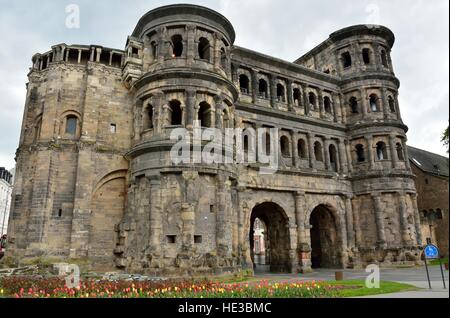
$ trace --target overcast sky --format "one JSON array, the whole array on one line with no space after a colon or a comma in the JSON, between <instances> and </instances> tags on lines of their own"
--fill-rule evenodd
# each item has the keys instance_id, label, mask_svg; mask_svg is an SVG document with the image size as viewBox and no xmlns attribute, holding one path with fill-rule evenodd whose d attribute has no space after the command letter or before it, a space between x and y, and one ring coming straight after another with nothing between
<instances>
[{"instance_id":1,"label":"overcast sky","mask_svg":"<svg viewBox=\"0 0 450 318\"><path fill-rule=\"evenodd\" d=\"M381 1L341 0L337 1L325 0L191 0L190 3L207 6L225 15L234 26L237 36L235 44L289 61L293 61L327 38L334 31L354 24L373 23L385 25L396 34L396 42L392 54L395 71L401 82L400 95L400 105L404 121L410 128L408 135L410 145L447 156L445 148L440 144L440 137L449 122L449 0L385 0ZM0 165L11 169L14 165L14 156L18 144L25 100L27 76L33 54L48 51L51 46L59 43L74 44L94 44L123 49L127 36L131 34L140 17L146 12L158 6L181 2L157 0L74 0L70 1L54 0L20 0L14 1L0 0L0 110L1 114L0 133ZM65 10L68 4L77 4L80 9L80 29L70 29L65 26L67 14Z\"/></svg>"}]
</instances>

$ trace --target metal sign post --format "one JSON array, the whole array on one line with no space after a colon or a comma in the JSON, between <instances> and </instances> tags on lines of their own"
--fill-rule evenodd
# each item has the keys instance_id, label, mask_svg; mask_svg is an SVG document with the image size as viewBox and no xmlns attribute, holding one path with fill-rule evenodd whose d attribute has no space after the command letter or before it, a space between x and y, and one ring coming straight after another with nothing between
<instances>
[{"instance_id":1,"label":"metal sign post","mask_svg":"<svg viewBox=\"0 0 450 318\"><path fill-rule=\"evenodd\" d=\"M441 272L444 289L446 289L445 279L441 261L440 256L439 250L436 246L432 244L428 244L425 248L424 251L424 255L426 272L429 286L430 289L432 289L431 284L428 267L427 260L431 260L438 259L439 261L440 270Z\"/></svg>"}]
</instances>

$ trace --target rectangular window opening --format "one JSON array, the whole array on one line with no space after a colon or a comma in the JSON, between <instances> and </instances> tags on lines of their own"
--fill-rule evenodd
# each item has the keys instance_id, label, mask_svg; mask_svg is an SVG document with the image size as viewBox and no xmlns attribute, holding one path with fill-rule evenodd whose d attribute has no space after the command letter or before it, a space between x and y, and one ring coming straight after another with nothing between
<instances>
[{"instance_id":1,"label":"rectangular window opening","mask_svg":"<svg viewBox=\"0 0 450 318\"><path fill-rule=\"evenodd\" d=\"M168 235L167 237L166 235L167 241L167 243L172 244L176 244L176 235Z\"/></svg>"},{"instance_id":2,"label":"rectangular window opening","mask_svg":"<svg viewBox=\"0 0 450 318\"><path fill-rule=\"evenodd\" d=\"M202 236L200 235L196 235L195 237L194 235L194 240L195 244L201 244L202 242Z\"/></svg>"}]
</instances>

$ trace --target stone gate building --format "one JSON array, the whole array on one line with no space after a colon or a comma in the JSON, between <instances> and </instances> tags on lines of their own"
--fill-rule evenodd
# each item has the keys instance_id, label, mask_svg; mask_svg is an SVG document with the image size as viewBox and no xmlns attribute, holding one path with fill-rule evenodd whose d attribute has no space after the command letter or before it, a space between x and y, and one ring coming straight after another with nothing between
<instances>
[{"instance_id":1,"label":"stone gate building","mask_svg":"<svg viewBox=\"0 0 450 318\"><path fill-rule=\"evenodd\" d=\"M267 230L266 252L272 271L308 271L313 267L343 268L376 262L387 263L418 262L421 236L414 181L406 151L407 128L402 121L398 101L399 80L395 77L390 54L395 34L381 25L356 25L335 32L325 41L292 63L236 46L233 26L225 17L207 8L191 5L170 5L152 10L143 16L127 40L125 51L94 45L56 45L48 52L33 56L29 79L20 143L17 153L17 167L10 226L8 255L18 260L39 257L88 260L94 269L116 269L158 275L217 273L253 267L253 224L257 218L264 223ZM172 130L181 127L191 128L198 118L203 127L230 128L278 128L280 137L281 169L274 175L259 174L262 165L174 165L169 157L174 142L169 137Z\"/></svg>"}]
</instances>

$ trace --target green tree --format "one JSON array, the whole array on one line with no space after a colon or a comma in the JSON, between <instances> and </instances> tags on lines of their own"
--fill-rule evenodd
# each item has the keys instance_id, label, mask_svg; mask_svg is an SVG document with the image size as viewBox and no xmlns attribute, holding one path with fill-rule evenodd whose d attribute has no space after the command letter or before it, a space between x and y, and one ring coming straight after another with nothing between
<instances>
[{"instance_id":1,"label":"green tree","mask_svg":"<svg viewBox=\"0 0 450 318\"><path fill-rule=\"evenodd\" d=\"M449 153L449 127L447 127L447 128L444 132L442 136L441 142L447 147L447 153Z\"/></svg>"}]
</instances>

